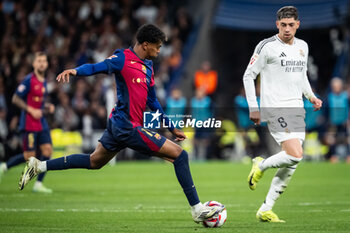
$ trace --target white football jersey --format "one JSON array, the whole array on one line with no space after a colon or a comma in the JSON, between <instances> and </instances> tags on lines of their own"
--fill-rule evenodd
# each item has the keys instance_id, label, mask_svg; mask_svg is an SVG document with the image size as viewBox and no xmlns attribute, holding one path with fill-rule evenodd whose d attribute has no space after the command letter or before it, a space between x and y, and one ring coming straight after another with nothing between
<instances>
[{"instance_id":1,"label":"white football jersey","mask_svg":"<svg viewBox=\"0 0 350 233\"><path fill-rule=\"evenodd\" d=\"M303 107L303 102L302 95L309 99L315 96L310 86L307 75L308 46L306 42L295 37L292 45L286 44L276 35L260 42L256 47L253 55L248 65L243 78L246 95L250 111L256 111L258 107L255 91L254 80L260 74L260 81L261 85L260 94L260 107L266 109L270 108Z\"/></svg>"}]
</instances>

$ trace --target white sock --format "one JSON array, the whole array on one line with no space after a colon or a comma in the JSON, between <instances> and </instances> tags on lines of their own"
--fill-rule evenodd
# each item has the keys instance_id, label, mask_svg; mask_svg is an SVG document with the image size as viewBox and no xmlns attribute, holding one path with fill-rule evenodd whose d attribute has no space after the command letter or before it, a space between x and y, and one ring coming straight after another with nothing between
<instances>
[{"instance_id":1,"label":"white sock","mask_svg":"<svg viewBox=\"0 0 350 233\"><path fill-rule=\"evenodd\" d=\"M42 182L37 180L34 185L35 187L39 187L42 186Z\"/></svg>"},{"instance_id":2,"label":"white sock","mask_svg":"<svg viewBox=\"0 0 350 233\"><path fill-rule=\"evenodd\" d=\"M203 205L200 201L199 203L193 206L191 206L191 210L193 211L194 209L194 212L198 212L202 210L203 206Z\"/></svg>"},{"instance_id":3,"label":"white sock","mask_svg":"<svg viewBox=\"0 0 350 233\"><path fill-rule=\"evenodd\" d=\"M297 165L287 167L279 168L277 172L273 178L271 184L269 191L264 202L260 208L259 210L262 211L266 211L271 210L275 203L275 202L279 197L285 190L292 176L296 169Z\"/></svg>"},{"instance_id":4,"label":"white sock","mask_svg":"<svg viewBox=\"0 0 350 233\"><path fill-rule=\"evenodd\" d=\"M41 161L38 167L38 169L40 172L40 173L48 171L47 170L47 165L46 161Z\"/></svg>"},{"instance_id":5,"label":"white sock","mask_svg":"<svg viewBox=\"0 0 350 233\"><path fill-rule=\"evenodd\" d=\"M292 166L299 163L302 159L303 158L297 158L293 156L289 155L284 151L282 151L278 153L269 157L270 158L265 159L259 164L259 168L263 171L269 168L279 168L283 167Z\"/></svg>"},{"instance_id":6,"label":"white sock","mask_svg":"<svg viewBox=\"0 0 350 233\"><path fill-rule=\"evenodd\" d=\"M4 173L5 172L8 170L7 165L6 163L2 163L0 167L1 171L2 169Z\"/></svg>"}]
</instances>

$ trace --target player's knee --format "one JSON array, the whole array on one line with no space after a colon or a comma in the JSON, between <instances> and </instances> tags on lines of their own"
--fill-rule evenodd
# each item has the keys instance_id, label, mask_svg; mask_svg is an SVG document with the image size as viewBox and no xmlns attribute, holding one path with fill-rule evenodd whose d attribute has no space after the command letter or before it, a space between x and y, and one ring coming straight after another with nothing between
<instances>
[{"instance_id":1,"label":"player's knee","mask_svg":"<svg viewBox=\"0 0 350 233\"><path fill-rule=\"evenodd\" d=\"M173 161L174 166L175 165L181 163L188 163L189 159L188 154L185 150L181 149L181 151L177 158Z\"/></svg>"},{"instance_id":2,"label":"player's knee","mask_svg":"<svg viewBox=\"0 0 350 233\"><path fill-rule=\"evenodd\" d=\"M96 162L94 162L90 160L90 163L91 169L96 170L101 169L103 166L103 164Z\"/></svg>"},{"instance_id":3,"label":"player's knee","mask_svg":"<svg viewBox=\"0 0 350 233\"><path fill-rule=\"evenodd\" d=\"M43 150L42 151L42 155L48 158L50 158L52 154L53 151L52 148L47 148Z\"/></svg>"},{"instance_id":4,"label":"player's knee","mask_svg":"<svg viewBox=\"0 0 350 233\"><path fill-rule=\"evenodd\" d=\"M301 148L297 148L293 150L290 152L290 155L301 160L303 157L303 149Z\"/></svg>"},{"instance_id":5,"label":"player's knee","mask_svg":"<svg viewBox=\"0 0 350 233\"><path fill-rule=\"evenodd\" d=\"M25 151L24 153L23 151L23 155L25 159L26 160L27 160L31 157L34 157L35 156L35 152L33 151Z\"/></svg>"}]
</instances>

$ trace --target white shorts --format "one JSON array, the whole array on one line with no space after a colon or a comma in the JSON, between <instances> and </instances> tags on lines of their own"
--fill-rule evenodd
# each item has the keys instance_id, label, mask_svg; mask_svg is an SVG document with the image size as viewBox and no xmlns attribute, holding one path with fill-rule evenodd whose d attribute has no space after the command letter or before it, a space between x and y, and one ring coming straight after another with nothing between
<instances>
[{"instance_id":1,"label":"white shorts","mask_svg":"<svg viewBox=\"0 0 350 233\"><path fill-rule=\"evenodd\" d=\"M300 139L301 143L302 144L305 139L305 114L299 114L295 115L285 114L281 111L282 112L278 113L274 116L270 116L268 120L267 119L268 127L270 133L275 140L279 145L284 141L296 138L296 139Z\"/></svg>"}]
</instances>

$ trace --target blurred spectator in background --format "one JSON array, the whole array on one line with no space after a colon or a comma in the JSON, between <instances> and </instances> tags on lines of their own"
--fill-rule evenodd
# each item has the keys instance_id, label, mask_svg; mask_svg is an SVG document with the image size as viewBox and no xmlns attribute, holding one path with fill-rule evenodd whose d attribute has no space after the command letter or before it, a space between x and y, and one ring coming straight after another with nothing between
<instances>
[{"instance_id":1,"label":"blurred spectator in background","mask_svg":"<svg viewBox=\"0 0 350 233\"><path fill-rule=\"evenodd\" d=\"M56 108L56 111L54 116L56 125L55 126L59 128L61 128L66 131L75 130L77 129L79 124L79 120L78 116L75 112L70 103L69 96L65 93L61 92L59 96L59 103Z\"/></svg>"},{"instance_id":2,"label":"blurred spectator in background","mask_svg":"<svg viewBox=\"0 0 350 233\"><path fill-rule=\"evenodd\" d=\"M205 90L205 94L214 97L217 87L218 80L218 76L217 71L211 69L211 63L208 61L204 61L201 65L201 69L195 72L194 82L196 90L200 89L204 89Z\"/></svg>"},{"instance_id":3,"label":"blurred spectator in background","mask_svg":"<svg viewBox=\"0 0 350 233\"><path fill-rule=\"evenodd\" d=\"M171 93L166 102L166 114L169 116L167 117L173 121L178 121L183 120L183 116L185 113L187 102L186 98L184 97L183 97L181 89L175 88L171 91Z\"/></svg>"},{"instance_id":4,"label":"blurred spectator in background","mask_svg":"<svg viewBox=\"0 0 350 233\"><path fill-rule=\"evenodd\" d=\"M207 96L204 88L200 88L196 90L195 96L191 100L191 107L192 119L203 121L207 120L209 118L213 117L212 105L211 98ZM207 157L207 148L209 144L209 140L212 133L210 129L202 127L204 128L195 128L194 145L194 154L197 160L205 160Z\"/></svg>"},{"instance_id":5,"label":"blurred spectator in background","mask_svg":"<svg viewBox=\"0 0 350 233\"><path fill-rule=\"evenodd\" d=\"M340 159L344 159L348 156L347 160L350 161L350 154L347 142L348 133L347 129L347 125L349 114L349 101L348 92L344 91L343 82L340 78L336 77L331 80L331 91L327 97L327 107L329 122L328 120L329 126L328 132L332 134L329 135L328 143L330 146L330 158L331 162L336 162ZM329 136L333 135L333 137Z\"/></svg>"}]
</instances>

